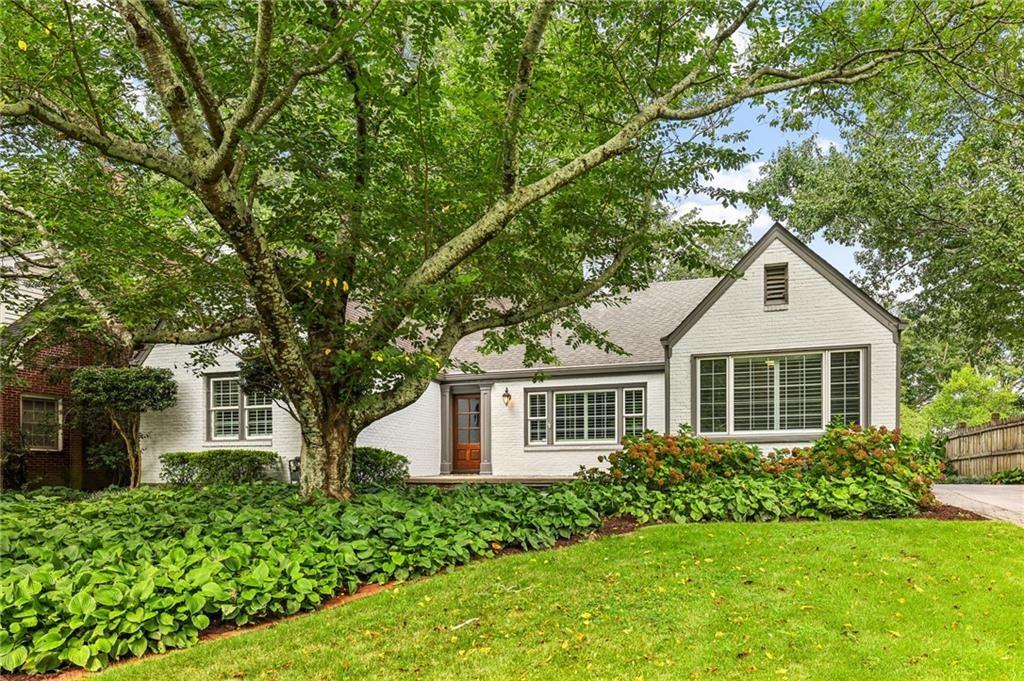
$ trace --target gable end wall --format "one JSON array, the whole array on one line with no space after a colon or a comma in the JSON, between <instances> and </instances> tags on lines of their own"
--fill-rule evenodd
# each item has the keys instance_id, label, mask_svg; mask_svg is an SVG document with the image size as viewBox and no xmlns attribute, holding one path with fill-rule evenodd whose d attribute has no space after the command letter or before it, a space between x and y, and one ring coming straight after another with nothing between
<instances>
[{"instance_id":1,"label":"gable end wall","mask_svg":"<svg viewBox=\"0 0 1024 681\"><path fill-rule=\"evenodd\" d=\"M868 346L870 359L870 421L875 425L897 426L898 345L892 330L866 311L777 238L765 250L688 331L676 340L668 360L670 387L668 430L675 431L679 424L691 422L691 360L694 355L796 350L818 348ZM766 311L763 300L764 265L784 262L789 264L789 303L785 310Z\"/></svg>"}]
</instances>

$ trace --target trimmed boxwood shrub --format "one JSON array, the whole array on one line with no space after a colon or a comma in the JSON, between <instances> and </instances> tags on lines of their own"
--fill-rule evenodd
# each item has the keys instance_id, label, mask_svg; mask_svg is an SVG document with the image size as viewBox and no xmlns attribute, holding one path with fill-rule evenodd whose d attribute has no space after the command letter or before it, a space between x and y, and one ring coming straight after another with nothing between
<instances>
[{"instance_id":1,"label":"trimmed boxwood shrub","mask_svg":"<svg viewBox=\"0 0 1024 681\"><path fill-rule=\"evenodd\" d=\"M370 447L358 447L354 449L352 468L352 480L354 484L368 486L390 486L404 483L408 476L409 461L405 456L388 450Z\"/></svg>"},{"instance_id":2,"label":"trimmed boxwood shrub","mask_svg":"<svg viewBox=\"0 0 1024 681\"><path fill-rule=\"evenodd\" d=\"M275 452L263 450L235 449L210 449L210 450L186 452L171 452L160 455L163 480L176 485L198 485L237 484L257 481L265 478L268 468L278 465L279 459Z\"/></svg>"}]
</instances>

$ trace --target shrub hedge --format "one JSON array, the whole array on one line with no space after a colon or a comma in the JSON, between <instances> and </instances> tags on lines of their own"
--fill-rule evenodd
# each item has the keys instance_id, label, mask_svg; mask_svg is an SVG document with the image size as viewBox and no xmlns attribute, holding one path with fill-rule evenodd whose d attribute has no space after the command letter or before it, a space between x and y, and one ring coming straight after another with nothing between
<instances>
[{"instance_id":1,"label":"shrub hedge","mask_svg":"<svg viewBox=\"0 0 1024 681\"><path fill-rule=\"evenodd\" d=\"M212 449L201 451L175 452L164 453L160 457L163 479L173 485L198 485L239 484L258 481L266 477L267 469L278 464L280 460L275 452L263 450L235 449Z\"/></svg>"},{"instance_id":2,"label":"shrub hedge","mask_svg":"<svg viewBox=\"0 0 1024 681\"><path fill-rule=\"evenodd\" d=\"M791 486L795 480L812 484L820 480L853 480L869 494L881 498L898 488L917 504L931 502L930 484L941 475L944 465L933 456L933 447L904 436L897 430L834 425L810 447L778 450L764 456L757 446L741 442L713 443L684 427L677 435L661 435L651 432L626 440L622 449L608 456L610 478L618 482L635 482L652 489L667 489L684 485L691 490L704 483L743 476L753 478L765 477L781 479L780 487Z\"/></svg>"},{"instance_id":3,"label":"shrub hedge","mask_svg":"<svg viewBox=\"0 0 1024 681\"><path fill-rule=\"evenodd\" d=\"M353 454L352 471L352 480L354 484L366 486L388 486L404 483L408 476L409 461L405 456L388 450L370 447L356 447Z\"/></svg>"}]
</instances>

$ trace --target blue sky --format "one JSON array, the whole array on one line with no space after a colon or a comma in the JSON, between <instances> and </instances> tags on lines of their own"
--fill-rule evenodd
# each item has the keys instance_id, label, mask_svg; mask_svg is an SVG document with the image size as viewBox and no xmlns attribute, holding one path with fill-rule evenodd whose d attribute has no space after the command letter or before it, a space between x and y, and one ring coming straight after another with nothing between
<instances>
[{"instance_id":1,"label":"blue sky","mask_svg":"<svg viewBox=\"0 0 1024 681\"><path fill-rule=\"evenodd\" d=\"M733 120L726 130L733 131L749 130L749 139L745 146L747 150L758 152L758 159L735 171L729 171L718 174L714 180L714 185L737 189L745 189L748 181L758 178L761 165L770 158L776 150L788 143L802 141L813 135L824 145L841 145L840 131L830 122L822 119L816 120L808 130L796 132L792 131L782 131L770 125L770 120L758 121L757 116L763 109L748 107L738 108L734 111ZM705 219L732 222L737 221L749 215L751 211L745 207L726 207L707 197L690 195L681 197L673 203L684 211L697 208ZM837 244L830 244L819 236L810 243L811 247L847 276L860 272L854 258L855 249ZM773 224L766 212L761 212L750 229L752 240L757 240Z\"/></svg>"}]
</instances>

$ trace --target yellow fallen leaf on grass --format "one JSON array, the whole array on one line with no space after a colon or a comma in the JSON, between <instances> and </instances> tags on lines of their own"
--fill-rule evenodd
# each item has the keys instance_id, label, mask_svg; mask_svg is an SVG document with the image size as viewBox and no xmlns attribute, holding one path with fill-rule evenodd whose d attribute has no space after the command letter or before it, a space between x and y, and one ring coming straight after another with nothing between
<instances>
[{"instance_id":1,"label":"yellow fallen leaf on grass","mask_svg":"<svg viewBox=\"0 0 1024 681\"><path fill-rule=\"evenodd\" d=\"M26 51L27 49L27 43L23 40L19 40L17 44L19 49L22 51Z\"/></svg>"}]
</instances>

